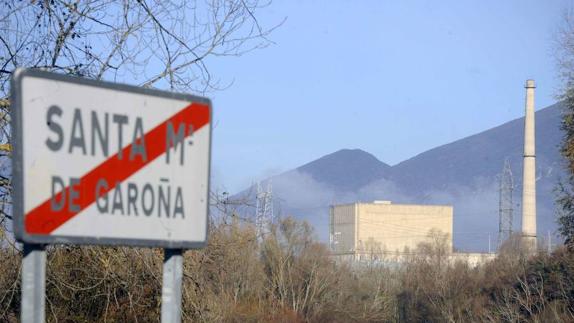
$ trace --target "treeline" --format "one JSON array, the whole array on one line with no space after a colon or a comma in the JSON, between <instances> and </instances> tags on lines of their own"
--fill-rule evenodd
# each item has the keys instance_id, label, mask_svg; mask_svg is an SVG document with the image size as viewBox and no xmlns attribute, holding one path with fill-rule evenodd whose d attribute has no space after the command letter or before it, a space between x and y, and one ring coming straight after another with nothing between
<instances>
[{"instance_id":1,"label":"treeline","mask_svg":"<svg viewBox=\"0 0 574 323\"><path fill-rule=\"evenodd\" d=\"M480 321L503 322L574 322L574 254L564 249L528 258L514 248L508 248L493 262L474 268L463 262L448 262L445 239L433 239L427 244L420 245L416 253L399 266L382 266L376 262L352 266L334 260L326 246L313 240L311 228L305 223L286 218L262 239L258 240L252 226L237 224L212 226L208 246L203 250L186 251L184 264L183 319L188 322L472 322ZM47 253L46 318L50 322L158 322L160 313L162 250L106 247L50 246ZM1 246L0 277L0 321L15 322L19 320L20 296L20 252L5 235Z\"/></svg>"}]
</instances>

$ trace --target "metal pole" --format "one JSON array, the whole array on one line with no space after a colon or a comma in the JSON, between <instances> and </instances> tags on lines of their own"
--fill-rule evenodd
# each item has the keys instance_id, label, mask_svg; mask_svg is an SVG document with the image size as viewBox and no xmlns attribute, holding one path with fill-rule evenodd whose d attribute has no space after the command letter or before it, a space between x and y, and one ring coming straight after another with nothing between
<instances>
[{"instance_id":1,"label":"metal pole","mask_svg":"<svg viewBox=\"0 0 574 323\"><path fill-rule=\"evenodd\" d=\"M183 264L183 249L164 249L163 277L162 294L161 317L161 323L181 323L182 288Z\"/></svg>"},{"instance_id":2,"label":"metal pole","mask_svg":"<svg viewBox=\"0 0 574 323\"><path fill-rule=\"evenodd\" d=\"M24 250L22 264L22 285L21 318L22 323L43 323L45 320L45 292L46 270L46 254L44 245L34 244L23 244Z\"/></svg>"}]
</instances>

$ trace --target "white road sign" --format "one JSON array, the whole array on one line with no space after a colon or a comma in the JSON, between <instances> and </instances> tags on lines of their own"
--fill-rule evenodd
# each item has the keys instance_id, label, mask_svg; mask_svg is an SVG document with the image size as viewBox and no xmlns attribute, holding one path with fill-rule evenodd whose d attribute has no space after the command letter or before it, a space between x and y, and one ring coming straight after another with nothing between
<instances>
[{"instance_id":1,"label":"white road sign","mask_svg":"<svg viewBox=\"0 0 574 323\"><path fill-rule=\"evenodd\" d=\"M205 98L83 79L33 70L18 70L14 76L12 86L12 106L14 209L15 236L21 241L29 243L64 243L157 246L169 248L195 248L203 246L207 237L207 222L210 160L211 102Z\"/></svg>"}]
</instances>

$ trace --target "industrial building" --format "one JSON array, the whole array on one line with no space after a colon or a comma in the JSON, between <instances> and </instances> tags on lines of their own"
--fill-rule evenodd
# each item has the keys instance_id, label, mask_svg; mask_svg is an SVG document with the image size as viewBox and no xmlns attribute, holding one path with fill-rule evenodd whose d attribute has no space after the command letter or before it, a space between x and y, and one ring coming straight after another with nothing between
<instances>
[{"instance_id":1,"label":"industrial building","mask_svg":"<svg viewBox=\"0 0 574 323\"><path fill-rule=\"evenodd\" d=\"M398 257L416 249L420 243L428 242L433 231L446 237L446 249L452 254L453 216L453 207L446 205L416 205L394 204L389 201L375 201L371 203L355 203L332 206L330 210L330 223L331 247L335 255L354 260L360 260Z\"/></svg>"},{"instance_id":2,"label":"industrial building","mask_svg":"<svg viewBox=\"0 0 574 323\"><path fill-rule=\"evenodd\" d=\"M463 261L474 267L496 258L494 253L467 253L453 252L453 207L449 205L420 205L394 204L389 201L375 201L371 203L354 203L330 206L330 226L331 246L333 254L338 260L362 262L400 263L412 256L418 256L417 249L421 243L440 244L445 257L451 262Z\"/></svg>"}]
</instances>

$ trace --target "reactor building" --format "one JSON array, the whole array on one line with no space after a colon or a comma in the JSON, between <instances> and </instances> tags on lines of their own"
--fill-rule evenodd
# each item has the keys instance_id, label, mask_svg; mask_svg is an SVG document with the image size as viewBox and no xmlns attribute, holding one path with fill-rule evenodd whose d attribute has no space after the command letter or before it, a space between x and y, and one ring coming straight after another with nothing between
<instances>
[{"instance_id":1,"label":"reactor building","mask_svg":"<svg viewBox=\"0 0 574 323\"><path fill-rule=\"evenodd\" d=\"M448 252L452 253L453 217L453 207L446 205L418 205L394 204L389 201L375 201L371 203L355 203L330 206L330 227L331 247L334 255L345 259L358 261L385 258L396 258L415 250L420 243L428 242L433 232L445 236Z\"/></svg>"}]
</instances>

